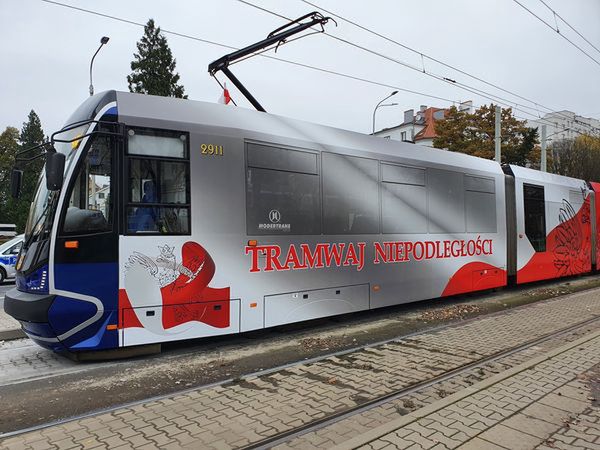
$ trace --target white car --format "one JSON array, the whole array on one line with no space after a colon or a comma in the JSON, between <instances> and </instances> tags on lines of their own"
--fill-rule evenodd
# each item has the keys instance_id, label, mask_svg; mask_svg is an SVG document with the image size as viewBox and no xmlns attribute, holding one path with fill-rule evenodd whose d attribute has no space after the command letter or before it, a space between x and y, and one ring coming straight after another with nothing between
<instances>
[{"instance_id":1,"label":"white car","mask_svg":"<svg viewBox=\"0 0 600 450\"><path fill-rule=\"evenodd\" d=\"M0 283L15 277L15 267L17 260L23 241L23 235L19 235L4 244L0 245Z\"/></svg>"}]
</instances>

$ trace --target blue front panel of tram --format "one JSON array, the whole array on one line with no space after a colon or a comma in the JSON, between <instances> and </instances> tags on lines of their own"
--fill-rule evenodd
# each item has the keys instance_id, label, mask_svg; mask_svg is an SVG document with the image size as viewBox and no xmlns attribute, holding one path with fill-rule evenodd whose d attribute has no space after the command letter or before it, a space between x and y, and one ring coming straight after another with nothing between
<instances>
[{"instance_id":1,"label":"blue front panel of tram","mask_svg":"<svg viewBox=\"0 0 600 450\"><path fill-rule=\"evenodd\" d=\"M107 330L105 326L117 323L118 294L118 263L82 263L78 264L56 264L54 273L55 289L61 291L66 291L56 298L48 313L49 322L57 336L63 335L96 315L97 309L96 305L90 302L69 297L67 292L71 292L96 298L103 304L104 312L102 316L81 330L62 340L63 344L69 349L78 350L88 350L114 348L118 347L118 330Z\"/></svg>"}]
</instances>

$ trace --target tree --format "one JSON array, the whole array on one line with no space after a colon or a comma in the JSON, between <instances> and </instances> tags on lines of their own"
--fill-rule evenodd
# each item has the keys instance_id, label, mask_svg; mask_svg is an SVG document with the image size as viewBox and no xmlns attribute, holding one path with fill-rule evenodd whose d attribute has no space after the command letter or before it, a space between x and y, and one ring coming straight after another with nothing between
<instances>
[{"instance_id":1,"label":"tree","mask_svg":"<svg viewBox=\"0 0 600 450\"><path fill-rule=\"evenodd\" d=\"M144 34L137 44L138 53L134 53L134 59L131 63L132 72L127 78L130 92L170 97L187 98L184 92L184 87L178 83L180 76L175 70L176 62L164 36L161 32L160 27L156 27L153 19L149 19L144 28Z\"/></svg>"},{"instance_id":2,"label":"tree","mask_svg":"<svg viewBox=\"0 0 600 450\"><path fill-rule=\"evenodd\" d=\"M448 110L444 119L436 121L435 126L437 136L433 141L433 146L492 160L495 156L495 105L491 104L482 106L473 113L466 111L460 111L454 106ZM520 121L515 118L511 108L503 108L501 118L501 153L502 163L514 164L522 166L533 167L539 166L539 152L537 128L529 128L525 125L525 121Z\"/></svg>"},{"instance_id":3,"label":"tree","mask_svg":"<svg viewBox=\"0 0 600 450\"><path fill-rule=\"evenodd\" d=\"M19 148L18 139L19 141L19 132L17 128L11 127L7 127L4 132L0 135L0 223L14 223L14 202L10 194L10 176L14 161L15 155Z\"/></svg>"},{"instance_id":4,"label":"tree","mask_svg":"<svg viewBox=\"0 0 600 450\"><path fill-rule=\"evenodd\" d=\"M22 183L21 195L19 199L13 199L10 193L10 174L15 162L15 158L18 151L30 148L43 142L45 137L40 120L35 111L31 110L28 116L28 120L24 123L20 133L16 128L8 127L0 136L0 223L15 223L18 232L23 232L35 192L41 171L44 164L44 159L40 158L31 162L25 168ZM36 155L33 152L30 156Z\"/></svg>"},{"instance_id":5,"label":"tree","mask_svg":"<svg viewBox=\"0 0 600 450\"><path fill-rule=\"evenodd\" d=\"M552 144L550 151L554 159L554 172L558 174L591 181L596 181L600 182L600 137L588 135L581 135L574 139L566 139L557 141Z\"/></svg>"}]
</instances>

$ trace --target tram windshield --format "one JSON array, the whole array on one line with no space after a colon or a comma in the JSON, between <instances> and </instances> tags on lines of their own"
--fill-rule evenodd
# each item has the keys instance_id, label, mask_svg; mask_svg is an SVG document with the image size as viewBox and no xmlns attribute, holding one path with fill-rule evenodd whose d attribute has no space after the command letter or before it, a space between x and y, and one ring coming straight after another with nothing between
<instances>
[{"instance_id":1,"label":"tram windshield","mask_svg":"<svg viewBox=\"0 0 600 450\"><path fill-rule=\"evenodd\" d=\"M36 193L30 209L25 231L25 239L26 247L32 242L44 238L51 228L54 212L58 198L58 192L52 192L47 189L46 184L46 179L44 170L43 169L38 182ZM65 167L65 173L68 173L75 159L74 156L79 148L76 140L75 143L55 143L55 151L65 154L66 158ZM58 135L61 140L70 140L86 133L90 125L86 124Z\"/></svg>"}]
</instances>

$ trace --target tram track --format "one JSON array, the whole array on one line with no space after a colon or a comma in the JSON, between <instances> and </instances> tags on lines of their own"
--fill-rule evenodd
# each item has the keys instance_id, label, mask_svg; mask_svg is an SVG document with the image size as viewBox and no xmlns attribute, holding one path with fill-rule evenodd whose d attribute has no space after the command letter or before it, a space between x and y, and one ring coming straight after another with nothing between
<instances>
[{"instance_id":1,"label":"tram track","mask_svg":"<svg viewBox=\"0 0 600 450\"><path fill-rule=\"evenodd\" d=\"M360 403L355 407L348 408L325 416L300 426L272 435L265 439L251 443L242 448L252 449L272 447L303 435L323 428L331 424L428 387L435 385L464 373L472 369L506 357L593 324L600 320L599 314L588 319L532 339L518 345L472 361L436 376L387 393ZM334 357L342 356L383 345L408 339L454 327L461 326L478 319L474 318L457 323L447 324L387 340L360 346L278 366L209 384L184 389L163 395L153 396L85 413L0 434L0 440L32 431L41 430L56 425L63 424L117 410L181 395L195 391L200 391L219 386L225 386L232 383L238 383L242 380L254 377L260 377L278 372L300 364L313 364ZM503 312L499 312L484 316L489 317ZM528 305L515 308L520 309Z\"/></svg>"},{"instance_id":2,"label":"tram track","mask_svg":"<svg viewBox=\"0 0 600 450\"><path fill-rule=\"evenodd\" d=\"M451 379L480 366L494 362L527 349L541 344L552 339L565 335L596 322L600 323L600 315L590 319L546 335L523 344L475 361L447 372L442 375L412 385L369 400L355 407L322 418L292 430L277 434L265 439L239 448L245 450L258 450L269 449L311 432L317 431L345 419L364 412L388 402L395 400Z\"/></svg>"}]
</instances>

